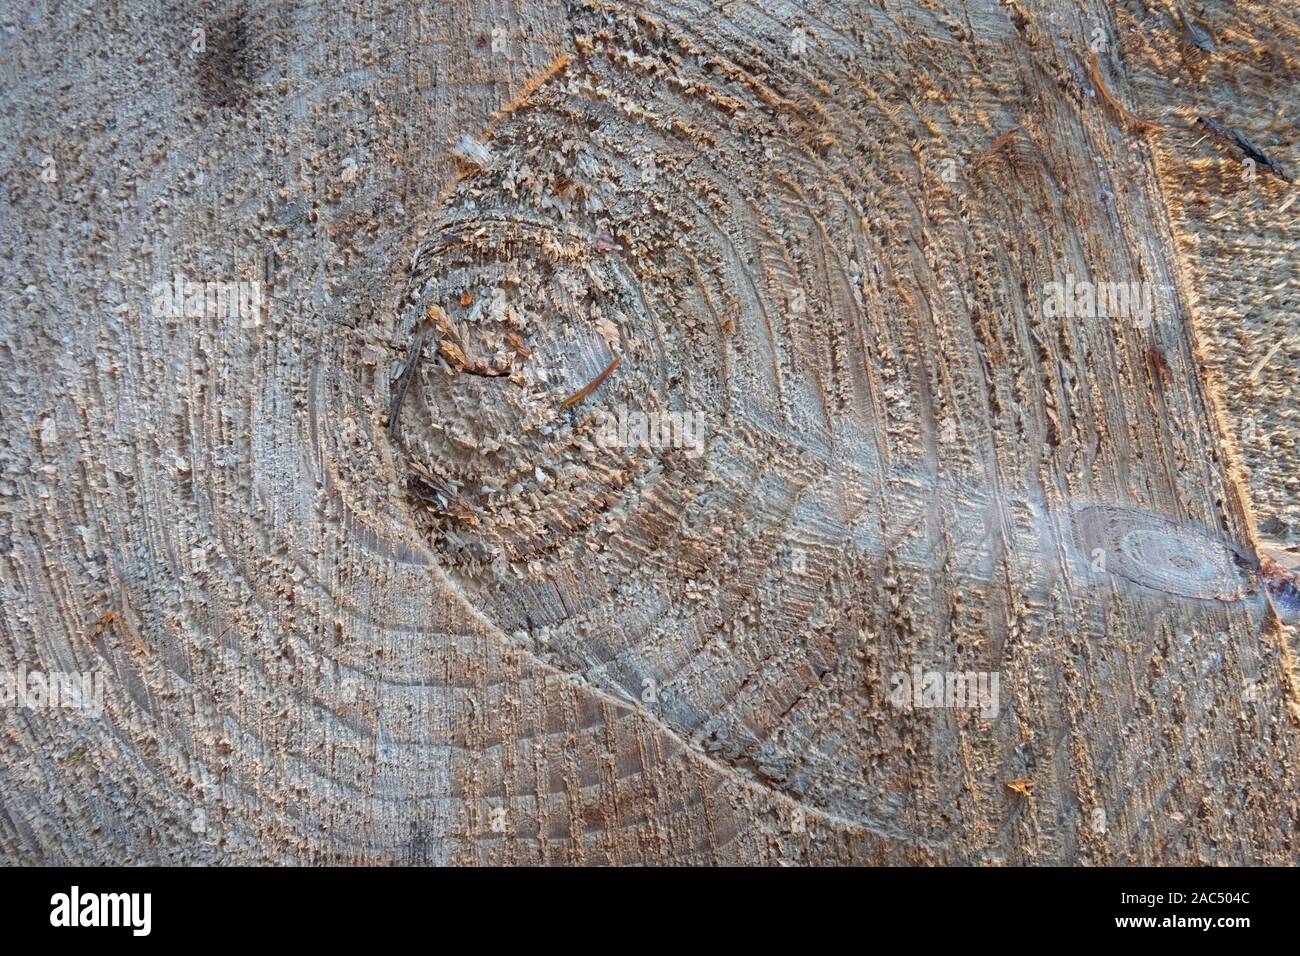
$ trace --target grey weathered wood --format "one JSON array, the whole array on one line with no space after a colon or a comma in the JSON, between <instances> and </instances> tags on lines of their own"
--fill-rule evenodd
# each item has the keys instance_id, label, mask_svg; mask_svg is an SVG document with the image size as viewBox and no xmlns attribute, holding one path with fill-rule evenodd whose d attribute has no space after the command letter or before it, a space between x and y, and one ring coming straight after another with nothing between
<instances>
[{"instance_id":1,"label":"grey weathered wood","mask_svg":"<svg viewBox=\"0 0 1300 956\"><path fill-rule=\"evenodd\" d=\"M185 23L144 3L7 11L3 43L3 437L0 447L0 669L103 672L104 716L10 710L0 714L0 859L6 862L743 863L1295 863L1295 639L1256 594L1228 601L1250 576L1218 561L1269 536L1295 544L1295 211L1287 183L1241 180L1236 159L1192 129L1211 110L1294 167L1296 13L1279 5L1210 3L1199 13L1217 53L1192 65L1172 5L1033 3L497 3L265 5ZM889 676L914 665L1000 674L999 716L894 707ZM155 317L150 288L180 273L197 280L259 279L268 289L264 321ZM1068 274L1154 287L1153 323L1046 316L1043 288ZM597 448L597 412L621 408L703 414L706 451ZM1091 548L1137 530L1194 558L1095 573ZM1100 35L1099 69L1112 95L1168 132L1138 132L1102 100L1087 65ZM396 385L418 334L429 336L389 434ZM621 362L592 394L565 407L615 356ZM1251 415L1256 440L1234 440Z\"/></svg>"}]
</instances>

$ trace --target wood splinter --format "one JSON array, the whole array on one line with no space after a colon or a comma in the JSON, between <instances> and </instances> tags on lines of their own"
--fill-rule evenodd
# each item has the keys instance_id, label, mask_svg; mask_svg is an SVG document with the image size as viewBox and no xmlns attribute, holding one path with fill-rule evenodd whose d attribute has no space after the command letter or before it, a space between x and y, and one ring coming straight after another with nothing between
<instances>
[{"instance_id":1,"label":"wood splinter","mask_svg":"<svg viewBox=\"0 0 1300 956\"><path fill-rule=\"evenodd\" d=\"M1141 118L1128 109L1109 91L1101 77L1097 55L1094 51L1091 56L1090 63L1090 71L1092 79L1105 101L1128 123L1140 134L1147 132L1164 132L1167 128L1154 122Z\"/></svg>"},{"instance_id":2,"label":"wood splinter","mask_svg":"<svg viewBox=\"0 0 1300 956\"><path fill-rule=\"evenodd\" d=\"M1202 116L1197 119L1196 123L1216 138L1236 147L1249 161L1262 167L1272 175L1288 183L1294 182L1292 176L1278 163L1235 128L1229 127L1211 118Z\"/></svg>"},{"instance_id":3,"label":"wood splinter","mask_svg":"<svg viewBox=\"0 0 1300 956\"><path fill-rule=\"evenodd\" d=\"M582 388L561 402L560 409L566 410L584 399L594 392L613 372L621 362L621 355L615 355L609 365L590 382Z\"/></svg>"},{"instance_id":4,"label":"wood splinter","mask_svg":"<svg viewBox=\"0 0 1300 956\"><path fill-rule=\"evenodd\" d=\"M1011 140L1016 132L1020 129L1020 125L1016 125L999 135L974 163L972 168L978 168L999 153Z\"/></svg>"},{"instance_id":5,"label":"wood splinter","mask_svg":"<svg viewBox=\"0 0 1300 956\"><path fill-rule=\"evenodd\" d=\"M420 331L413 340L408 355L408 360L397 380L388 421L388 431L390 436L394 436L402 405L423 353L425 334Z\"/></svg>"},{"instance_id":6,"label":"wood splinter","mask_svg":"<svg viewBox=\"0 0 1300 956\"><path fill-rule=\"evenodd\" d=\"M426 311L427 316L434 321L440 331L439 350L453 366L466 373L483 377L507 377L511 372L511 368L497 369L478 362L471 361L460 341L457 333L443 311L435 305L431 304Z\"/></svg>"},{"instance_id":7,"label":"wood splinter","mask_svg":"<svg viewBox=\"0 0 1300 956\"><path fill-rule=\"evenodd\" d=\"M1182 6L1176 6L1177 14L1184 29L1187 42L1194 47L1208 54L1214 54L1216 50L1211 36L1188 16Z\"/></svg>"},{"instance_id":8,"label":"wood splinter","mask_svg":"<svg viewBox=\"0 0 1300 956\"><path fill-rule=\"evenodd\" d=\"M428 473L411 475L407 484L412 495L420 502L430 507L437 513L472 525L478 523L478 511L466 497L453 489L448 483Z\"/></svg>"}]
</instances>

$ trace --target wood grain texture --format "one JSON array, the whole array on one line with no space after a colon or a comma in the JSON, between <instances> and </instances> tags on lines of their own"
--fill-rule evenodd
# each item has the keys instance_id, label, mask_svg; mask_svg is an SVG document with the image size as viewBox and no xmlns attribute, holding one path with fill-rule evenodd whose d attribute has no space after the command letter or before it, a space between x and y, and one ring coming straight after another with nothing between
<instances>
[{"instance_id":1,"label":"wood grain texture","mask_svg":"<svg viewBox=\"0 0 1300 956\"><path fill-rule=\"evenodd\" d=\"M1292 186L1266 176L1239 186L1193 123L1211 110L1294 168L1295 12L1246 3L1205 5L1215 56L1191 74L1173 5L1131 2L1085 10L1055 2L456 2L275 4L23 8L5 14L0 379L6 394L0 458L0 670L100 671L107 681L102 717L14 708L0 712L0 861L11 863L969 864L1296 863L1296 636L1269 610L1253 559L1262 539L1295 544L1292 399L1296 270ZM155 316L150 289L176 277L263 282L263 321ZM999 674L998 715L891 704L890 676L917 667ZM1045 289L1068 276L1150 289L1150 319L1053 314ZM617 414L699 416L702 442L602 440ZM1100 29L1099 72L1112 96L1167 132L1136 131L1095 87L1088 63ZM1273 444L1235 440L1249 413Z\"/></svg>"}]
</instances>

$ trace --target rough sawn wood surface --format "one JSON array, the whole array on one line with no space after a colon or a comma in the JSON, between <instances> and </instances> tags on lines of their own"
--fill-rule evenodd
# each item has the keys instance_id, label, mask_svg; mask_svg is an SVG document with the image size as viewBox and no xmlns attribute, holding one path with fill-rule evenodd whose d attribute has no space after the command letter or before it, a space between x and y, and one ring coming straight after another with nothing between
<instances>
[{"instance_id":1,"label":"rough sawn wood surface","mask_svg":"<svg viewBox=\"0 0 1300 956\"><path fill-rule=\"evenodd\" d=\"M1238 156L1194 127L1205 113L1297 169L1300 13L1293 4L1211 1L1195 11L1217 52L1189 50L1172 3L1014 0L834 2L518 2L155 4L9 4L0 18L3 285L0 289L0 671L99 671L107 684L102 717L14 708L0 713L0 863L970 864L1297 863L1296 638L1268 609L1247 567L1262 535L1296 544L1295 187L1270 175L1244 178ZM1000 674L999 714L891 705L889 676L914 666ZM263 321L155 316L150 288L176 277L264 282ZM1149 284L1153 321L1046 315L1043 288L1068 276ZM702 414L705 448L602 448L597 413L622 409ZM1107 103L1088 68L1092 49L1108 93L1164 133L1137 126ZM619 364L590 396L565 404L618 356ZM390 429L400 372L419 359Z\"/></svg>"}]
</instances>

